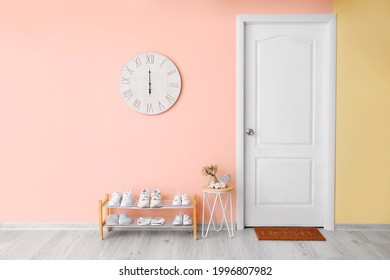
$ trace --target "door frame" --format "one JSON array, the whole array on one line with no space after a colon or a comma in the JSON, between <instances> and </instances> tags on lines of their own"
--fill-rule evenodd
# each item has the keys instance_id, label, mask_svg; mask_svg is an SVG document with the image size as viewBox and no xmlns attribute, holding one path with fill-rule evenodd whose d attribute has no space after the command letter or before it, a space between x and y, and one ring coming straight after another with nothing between
<instances>
[{"instance_id":1,"label":"door frame","mask_svg":"<svg viewBox=\"0 0 390 280\"><path fill-rule=\"evenodd\" d=\"M329 56L328 87L326 91L329 97L325 99L325 110L327 114L326 118L325 133L327 140L327 181L325 182L324 205L324 228L327 230L334 230L335 223L334 219L335 215L334 189L335 183L335 154L336 86L336 14L238 14L236 21L236 217L237 229L241 230L245 228L244 221L245 215L244 211L245 173L245 148L244 144L245 132L245 109L244 66L244 29L246 24L285 24L289 23L294 24L302 23L309 24L326 24L329 38Z\"/></svg>"}]
</instances>

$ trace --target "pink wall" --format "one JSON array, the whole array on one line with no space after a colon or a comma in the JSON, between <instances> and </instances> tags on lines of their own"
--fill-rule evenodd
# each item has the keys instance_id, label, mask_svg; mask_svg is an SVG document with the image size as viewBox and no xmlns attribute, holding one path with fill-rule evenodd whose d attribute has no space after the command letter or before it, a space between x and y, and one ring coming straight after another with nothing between
<instances>
[{"instance_id":1,"label":"pink wall","mask_svg":"<svg viewBox=\"0 0 390 280\"><path fill-rule=\"evenodd\" d=\"M105 193L120 188L131 187L137 194L142 187L159 187L167 199L177 191L201 195L200 188L207 180L199 171L204 164L218 163L221 171L231 173L235 177L235 15L241 13L332 13L332 0L185 0L63 1L59 4L51 0L31 1L3 1L0 12L0 183L1 192L0 222L95 222L97 218L97 201ZM157 116L145 116L132 111L121 98L118 85L120 69L130 57L145 51L161 52L173 60L181 72L183 86L181 96L175 106L165 113Z\"/></svg>"}]
</instances>

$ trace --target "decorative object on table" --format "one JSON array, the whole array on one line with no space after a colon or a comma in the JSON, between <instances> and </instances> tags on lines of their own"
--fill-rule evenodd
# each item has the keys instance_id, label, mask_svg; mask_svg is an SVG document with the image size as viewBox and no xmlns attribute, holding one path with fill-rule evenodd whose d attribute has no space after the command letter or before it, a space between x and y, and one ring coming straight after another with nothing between
<instances>
[{"instance_id":1,"label":"decorative object on table","mask_svg":"<svg viewBox=\"0 0 390 280\"><path fill-rule=\"evenodd\" d=\"M217 177L219 182L223 182L226 186L227 185L231 178L230 174L225 174L221 175L217 175L219 176Z\"/></svg>"},{"instance_id":2,"label":"decorative object on table","mask_svg":"<svg viewBox=\"0 0 390 280\"><path fill-rule=\"evenodd\" d=\"M209 184L209 188L214 189L224 189L226 188L226 184L223 182L215 182L217 183L213 183Z\"/></svg>"},{"instance_id":3,"label":"decorative object on table","mask_svg":"<svg viewBox=\"0 0 390 280\"><path fill-rule=\"evenodd\" d=\"M179 71L175 64L167 57L159 53L150 52L146 53L142 53L130 59L125 65L120 74L120 91L125 101L130 108L142 114L153 115L159 114L167 110L173 106L179 97L181 89L181 79Z\"/></svg>"},{"instance_id":4,"label":"decorative object on table","mask_svg":"<svg viewBox=\"0 0 390 280\"><path fill-rule=\"evenodd\" d=\"M204 176L210 176L209 181L209 185L213 183L217 183L218 181L217 177L215 176L218 169L217 165L212 165L208 166L204 166L201 171Z\"/></svg>"}]
</instances>

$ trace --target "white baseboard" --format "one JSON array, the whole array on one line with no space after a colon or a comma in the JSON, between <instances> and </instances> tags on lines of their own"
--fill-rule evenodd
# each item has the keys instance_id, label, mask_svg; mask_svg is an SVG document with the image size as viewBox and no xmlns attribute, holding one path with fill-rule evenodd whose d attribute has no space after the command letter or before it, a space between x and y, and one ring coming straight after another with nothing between
<instances>
[{"instance_id":1,"label":"white baseboard","mask_svg":"<svg viewBox=\"0 0 390 280\"><path fill-rule=\"evenodd\" d=\"M98 230L98 223L0 223L0 230Z\"/></svg>"},{"instance_id":2,"label":"white baseboard","mask_svg":"<svg viewBox=\"0 0 390 280\"><path fill-rule=\"evenodd\" d=\"M390 231L390 224L336 224L335 226L335 230L342 231Z\"/></svg>"},{"instance_id":3,"label":"white baseboard","mask_svg":"<svg viewBox=\"0 0 390 280\"><path fill-rule=\"evenodd\" d=\"M0 223L0 230L98 230L98 223ZM197 229L200 230L202 229L202 224L197 224ZM234 230L238 230L236 224L233 224ZM225 224L221 230L227 230ZM216 224L216 227L219 228L221 224ZM213 226L211 225L209 230L213 230ZM204 227L207 228L208 224L205 224Z\"/></svg>"}]
</instances>

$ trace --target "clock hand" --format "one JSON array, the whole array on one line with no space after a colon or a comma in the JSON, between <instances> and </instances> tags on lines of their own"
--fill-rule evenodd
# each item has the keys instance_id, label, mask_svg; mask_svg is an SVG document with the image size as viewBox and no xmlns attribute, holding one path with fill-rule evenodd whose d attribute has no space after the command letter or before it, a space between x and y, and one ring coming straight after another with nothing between
<instances>
[{"instance_id":1,"label":"clock hand","mask_svg":"<svg viewBox=\"0 0 390 280\"><path fill-rule=\"evenodd\" d=\"M149 67L149 95L151 95L151 72Z\"/></svg>"}]
</instances>

